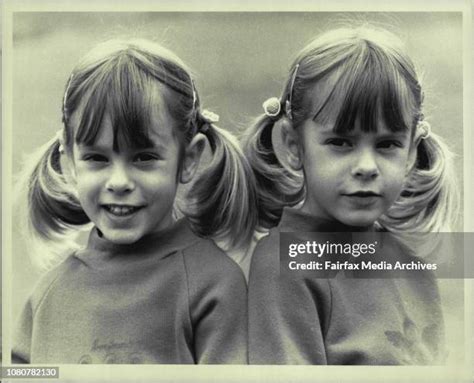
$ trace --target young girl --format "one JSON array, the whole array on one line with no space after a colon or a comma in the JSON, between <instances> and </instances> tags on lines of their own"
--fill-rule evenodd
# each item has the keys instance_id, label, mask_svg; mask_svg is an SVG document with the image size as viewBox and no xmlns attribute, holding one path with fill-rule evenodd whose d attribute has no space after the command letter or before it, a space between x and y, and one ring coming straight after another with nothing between
<instances>
[{"instance_id":1,"label":"young girl","mask_svg":"<svg viewBox=\"0 0 474 383\"><path fill-rule=\"evenodd\" d=\"M214 125L215 115L202 112L193 81L187 68L173 53L153 43L141 40L106 42L90 52L73 71L66 88L63 106L64 128L48 143L31 169L25 182L27 225L31 230L30 239L45 244L50 256L79 226L92 222L87 248L69 253L62 248L62 262L42 279L23 311L14 343L13 362L33 363L247 363L247 318L246 283L240 268L205 236L230 237L234 246L251 238L254 224L253 205L255 199L252 183L245 180L250 169L232 136ZM191 187L185 213L189 219L175 220L173 212L178 184L190 183L196 170L207 137L212 153L211 163Z\"/></svg>"},{"instance_id":2,"label":"young girl","mask_svg":"<svg viewBox=\"0 0 474 383\"><path fill-rule=\"evenodd\" d=\"M281 272L279 268L279 232L350 232L376 229L397 234L446 230L453 220L456 194L450 169L450 154L438 136L432 133L422 113L423 94L413 65L397 38L385 31L362 27L354 29L340 29L327 32L305 47L295 60L281 98L273 98L264 103L264 114L244 137L244 148L258 181L260 225L269 227L279 223L257 246L251 261L249 284L249 361L254 364L433 364L443 362L443 321L436 281L430 273L420 274L417 278L397 279L350 279L338 274L336 278L314 278ZM281 131L282 150L278 153L272 143L272 130ZM284 168L278 158L287 164Z\"/></svg>"}]
</instances>

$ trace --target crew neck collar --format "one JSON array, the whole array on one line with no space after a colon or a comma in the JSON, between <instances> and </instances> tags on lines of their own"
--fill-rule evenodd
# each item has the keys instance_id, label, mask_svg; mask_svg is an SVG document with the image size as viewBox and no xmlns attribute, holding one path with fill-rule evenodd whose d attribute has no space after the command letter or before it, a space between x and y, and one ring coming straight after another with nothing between
<instances>
[{"instance_id":1,"label":"crew neck collar","mask_svg":"<svg viewBox=\"0 0 474 383\"><path fill-rule=\"evenodd\" d=\"M187 220L183 218L175 222L172 226L161 231L149 234L143 237L139 241L129 244L117 244L110 241L103 237L97 226L93 228L90 234L87 248L116 256L125 255L132 253L146 253L151 251L168 254L184 247L199 239L192 231Z\"/></svg>"},{"instance_id":2,"label":"crew neck collar","mask_svg":"<svg viewBox=\"0 0 474 383\"><path fill-rule=\"evenodd\" d=\"M283 232L293 232L297 231L302 232L365 232L374 230L374 225L364 226L352 226L344 224L338 221L317 217L305 212L300 209L285 207L279 225L279 230Z\"/></svg>"}]
</instances>

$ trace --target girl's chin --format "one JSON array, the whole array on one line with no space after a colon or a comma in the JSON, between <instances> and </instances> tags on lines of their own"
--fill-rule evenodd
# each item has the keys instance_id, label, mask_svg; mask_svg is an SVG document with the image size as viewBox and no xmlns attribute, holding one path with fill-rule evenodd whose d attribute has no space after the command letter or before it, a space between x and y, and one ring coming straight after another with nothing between
<instances>
[{"instance_id":1,"label":"girl's chin","mask_svg":"<svg viewBox=\"0 0 474 383\"><path fill-rule=\"evenodd\" d=\"M130 230L112 230L106 229L101 231L103 238L112 243L118 245L125 245L132 244L138 241L143 236L139 233L135 232L131 232Z\"/></svg>"},{"instance_id":2,"label":"girl's chin","mask_svg":"<svg viewBox=\"0 0 474 383\"><path fill-rule=\"evenodd\" d=\"M355 215L353 216L349 214L348 214L341 217L340 222L341 222L346 225L350 226L359 227L365 227L373 225L379 217L379 215Z\"/></svg>"}]
</instances>

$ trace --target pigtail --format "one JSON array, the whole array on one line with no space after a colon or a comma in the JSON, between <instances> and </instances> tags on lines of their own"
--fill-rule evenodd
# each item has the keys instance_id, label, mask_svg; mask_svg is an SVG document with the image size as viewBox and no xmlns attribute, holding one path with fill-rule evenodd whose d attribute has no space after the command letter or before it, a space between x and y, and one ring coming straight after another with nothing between
<instances>
[{"instance_id":1,"label":"pigtail","mask_svg":"<svg viewBox=\"0 0 474 383\"><path fill-rule=\"evenodd\" d=\"M414 254L423 258L442 260L446 249L450 247L450 237L437 235L436 233L451 232L458 218L459 210L459 194L454 169L453 160L454 156L440 136L432 133L428 137L422 140L417 149L417 162L407 179L405 186L400 196L386 214L379 219L378 223L386 229L399 236L400 240L413 250Z\"/></svg>"},{"instance_id":2,"label":"pigtail","mask_svg":"<svg viewBox=\"0 0 474 383\"><path fill-rule=\"evenodd\" d=\"M32 257L32 262L41 269L49 269L57 263L59 258L75 250L78 246L71 229L80 225L87 224L89 220L83 211L71 187L67 182L61 169L59 148L60 144L58 138L54 138L28 157L15 185L15 197L14 206L18 206L18 222ZM74 229L74 234L77 234L77 229Z\"/></svg>"},{"instance_id":3,"label":"pigtail","mask_svg":"<svg viewBox=\"0 0 474 383\"><path fill-rule=\"evenodd\" d=\"M196 179L189 192L192 197L191 212L185 212L197 233L204 236L211 236L217 239L224 238L232 249L250 243L257 221L255 184L252 172L235 138L228 132L216 126L199 115L198 122L200 132L206 135L212 154L212 159L206 170Z\"/></svg>"},{"instance_id":4,"label":"pigtail","mask_svg":"<svg viewBox=\"0 0 474 383\"><path fill-rule=\"evenodd\" d=\"M427 232L450 232L457 218L459 210L459 200L456 180L454 174L453 155L440 136L432 133L427 138L422 139L417 149L417 160L414 168L408 177L404 188L400 196L380 222L394 231Z\"/></svg>"},{"instance_id":5,"label":"pigtail","mask_svg":"<svg viewBox=\"0 0 474 383\"><path fill-rule=\"evenodd\" d=\"M256 180L257 190L257 205L259 225L266 228L272 227L278 224L285 206L294 205L301 201L304 197L305 192L303 184L303 177L283 167L275 154L272 139L272 132L275 124L275 119L265 114L256 120L252 127L244 133L242 137L242 146L246 157L252 169Z\"/></svg>"}]
</instances>

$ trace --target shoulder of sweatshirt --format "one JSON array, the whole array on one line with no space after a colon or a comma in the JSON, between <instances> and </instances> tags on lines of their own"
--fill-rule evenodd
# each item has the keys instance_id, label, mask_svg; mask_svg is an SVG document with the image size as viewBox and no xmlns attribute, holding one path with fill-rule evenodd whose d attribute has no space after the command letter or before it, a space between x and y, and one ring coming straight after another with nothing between
<instances>
[{"instance_id":1,"label":"shoulder of sweatshirt","mask_svg":"<svg viewBox=\"0 0 474 383\"><path fill-rule=\"evenodd\" d=\"M252 264L256 263L279 262L280 244L280 231L278 227L273 227L268 231L262 234L259 239L254 248L252 258ZM253 268L251 265L251 269Z\"/></svg>"},{"instance_id":2,"label":"shoulder of sweatshirt","mask_svg":"<svg viewBox=\"0 0 474 383\"><path fill-rule=\"evenodd\" d=\"M50 270L45 273L40 279L36 285L29 299L31 303L32 310L33 314L47 295L49 291L53 288L64 278L67 280L70 273L74 273L75 268L79 265L80 261L71 254L65 258L62 262Z\"/></svg>"},{"instance_id":3,"label":"shoulder of sweatshirt","mask_svg":"<svg viewBox=\"0 0 474 383\"><path fill-rule=\"evenodd\" d=\"M196 283L202 284L217 283L234 284L240 284L245 287L246 285L244 274L238 264L233 260L210 239L199 238L199 240L186 247L182 251L183 257L188 278Z\"/></svg>"}]
</instances>

